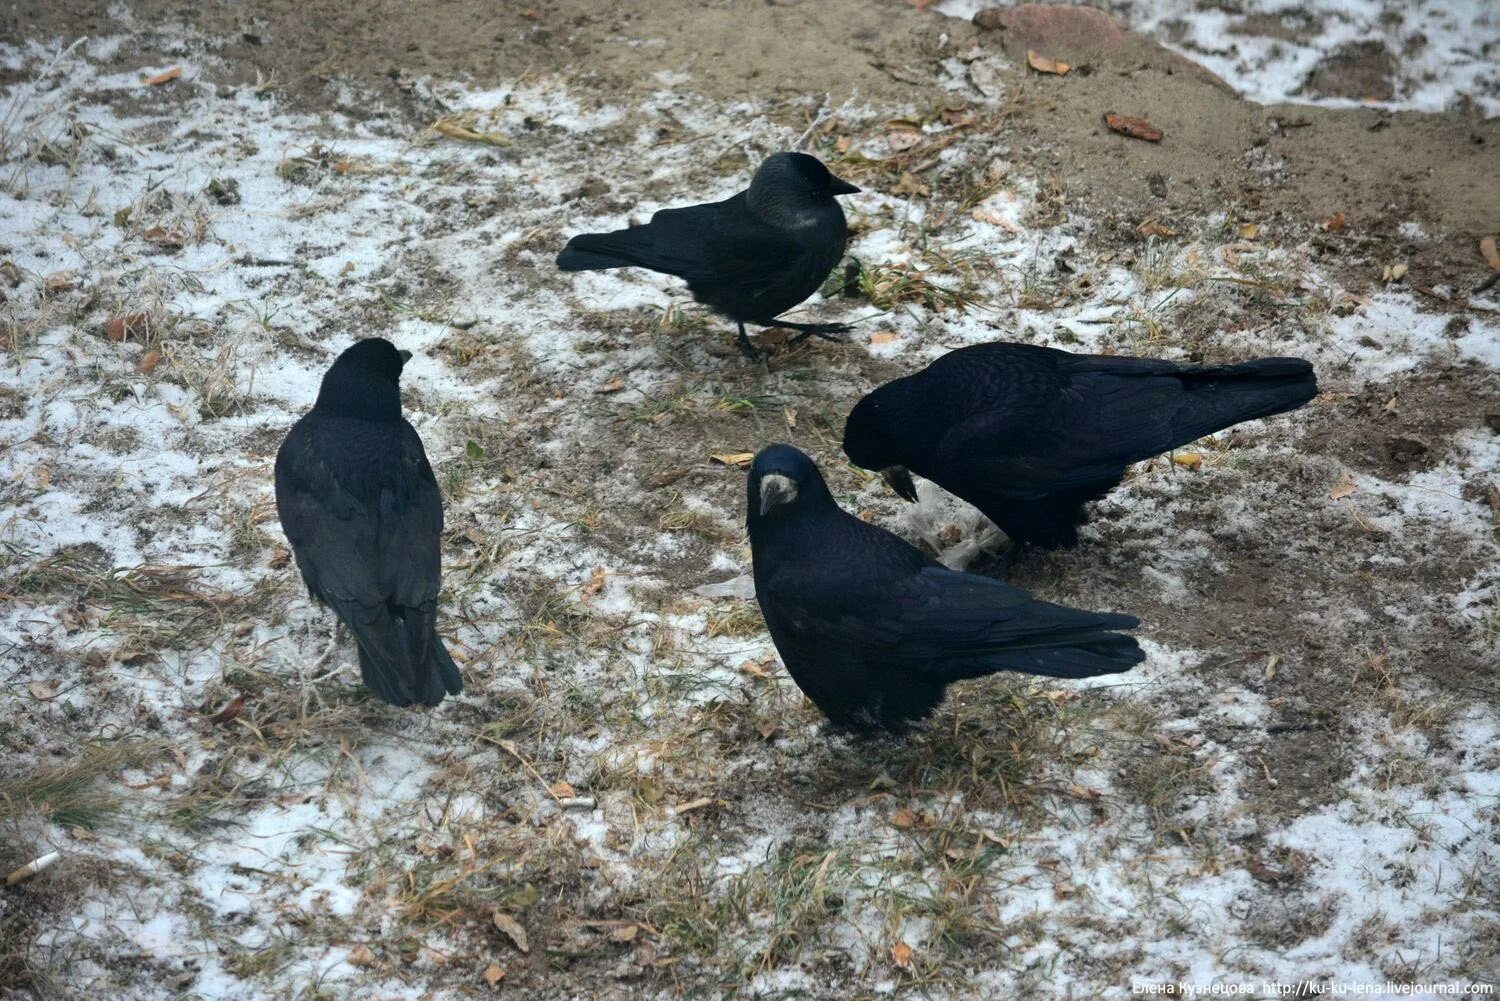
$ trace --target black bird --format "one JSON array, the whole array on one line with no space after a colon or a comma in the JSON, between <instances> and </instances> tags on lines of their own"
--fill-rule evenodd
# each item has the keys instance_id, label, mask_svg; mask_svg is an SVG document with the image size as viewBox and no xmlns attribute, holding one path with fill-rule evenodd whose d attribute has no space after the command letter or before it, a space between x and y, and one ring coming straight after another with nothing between
<instances>
[{"instance_id":1,"label":"black bird","mask_svg":"<svg viewBox=\"0 0 1500 1001\"><path fill-rule=\"evenodd\" d=\"M757 598L775 645L797 685L837 726L858 731L902 731L937 707L949 683L1006 670L1055 677L1078 678L1126 671L1144 658L1136 640L1113 631L1137 627L1138 619L1124 615L1089 612L1039 601L1028 593L986 577L949 570L898 537L848 514L835 503L817 467L803 452L786 445L774 445L757 454L749 473L747 517Z\"/></svg>"},{"instance_id":2,"label":"black bird","mask_svg":"<svg viewBox=\"0 0 1500 1001\"><path fill-rule=\"evenodd\" d=\"M363 681L378 698L397 706L438 705L446 695L463 691L459 672L435 631L443 517L442 498L417 432L402 416L399 377L410 354L377 337L360 341L344 351L325 374L315 406L293 426L279 449L275 466L277 511L307 588L314 598L331 607L356 638Z\"/></svg>"},{"instance_id":3,"label":"black bird","mask_svg":"<svg viewBox=\"0 0 1500 1001\"><path fill-rule=\"evenodd\" d=\"M1300 408L1317 394L1317 380L1309 362L1294 358L1266 358L1229 366L1193 367L1156 359L1075 354L1044 347L1011 343L990 343L954 350L916 374L885 384L860 400L847 420L842 447L856 465L883 472L888 483L910 502L918 498L908 470L918 473L976 506L1011 538L1015 550L1029 542L1049 549L1076 545L1078 528L1087 518L1082 507L1119 484L1128 466L1238 423Z\"/></svg>"},{"instance_id":4,"label":"black bird","mask_svg":"<svg viewBox=\"0 0 1500 1001\"><path fill-rule=\"evenodd\" d=\"M796 340L812 334L830 339L850 329L844 324L802 324L774 319L813 294L844 255L848 234L845 216L835 196L859 192L858 188L832 175L821 161L804 153L782 152L770 156L758 168L748 189L722 201L656 212L647 224L611 232L573 236L559 255L556 266L565 271L600 270L634 266L683 278L697 301L737 323L740 347L753 359L759 357L745 331L745 324L797 330Z\"/></svg>"}]
</instances>

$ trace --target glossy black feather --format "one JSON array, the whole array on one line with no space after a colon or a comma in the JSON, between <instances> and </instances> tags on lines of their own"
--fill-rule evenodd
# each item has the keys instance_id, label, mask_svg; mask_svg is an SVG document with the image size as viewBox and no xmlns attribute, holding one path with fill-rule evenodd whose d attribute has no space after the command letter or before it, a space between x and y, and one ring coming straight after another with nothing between
<instances>
[{"instance_id":1,"label":"glossy black feather","mask_svg":"<svg viewBox=\"0 0 1500 1001\"><path fill-rule=\"evenodd\" d=\"M356 638L363 681L377 697L396 706L440 704L444 696L463 690L459 672L435 631L443 515L441 496L417 433L401 415L398 381L404 357L384 339L369 339L350 347L326 373L316 406L293 426L279 450L274 470L278 515L311 596L332 608Z\"/></svg>"},{"instance_id":2,"label":"glossy black feather","mask_svg":"<svg viewBox=\"0 0 1500 1001\"><path fill-rule=\"evenodd\" d=\"M1039 601L1024 591L985 577L948 570L893 534L855 518L836 505L813 461L796 449L781 444L760 452L751 468L748 487L748 522L757 598L778 651L799 688L836 724L856 730L901 730L928 715L940 703L949 682L1008 670L1055 677L1076 678L1126 671L1144 658L1135 640L1116 631L1139 625L1132 616L1084 611ZM768 476L785 477L796 484L796 499L762 513L762 485Z\"/></svg>"},{"instance_id":3,"label":"glossy black feather","mask_svg":"<svg viewBox=\"0 0 1500 1001\"><path fill-rule=\"evenodd\" d=\"M845 216L834 195L855 190L832 177L819 161L803 154L781 153L763 163L749 189L723 201L658 211L647 224L606 233L573 236L556 260L564 272L635 266L683 278L695 299L734 321L764 324L813 295L842 256L848 236Z\"/></svg>"},{"instance_id":4,"label":"glossy black feather","mask_svg":"<svg viewBox=\"0 0 1500 1001\"><path fill-rule=\"evenodd\" d=\"M866 468L906 467L972 503L1015 540L1050 547L1074 546L1086 504L1118 485L1128 466L1241 422L1297 409L1317 395L1317 380L1309 362L1293 358L1267 358L1230 366L1192 367L1154 359L1084 355L1024 344L996 343L963 348L943 356L922 371L884 385L858 402L846 425L843 448L852 461Z\"/></svg>"}]
</instances>

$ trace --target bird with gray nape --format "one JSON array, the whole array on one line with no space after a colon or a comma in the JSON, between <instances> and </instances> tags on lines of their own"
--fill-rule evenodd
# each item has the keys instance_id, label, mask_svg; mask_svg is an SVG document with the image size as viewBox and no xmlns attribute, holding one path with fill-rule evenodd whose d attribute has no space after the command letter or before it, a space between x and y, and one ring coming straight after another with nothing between
<instances>
[{"instance_id":1,"label":"bird with gray nape","mask_svg":"<svg viewBox=\"0 0 1500 1001\"><path fill-rule=\"evenodd\" d=\"M363 682L376 697L395 706L435 705L463 690L458 670L435 630L443 520L442 498L418 434L402 415L399 378L411 354L378 337L357 342L340 355L325 375L314 407L292 427L279 449L275 465L275 490L279 517L306 586L315 599L331 608L356 639Z\"/></svg>"},{"instance_id":2,"label":"bird with gray nape","mask_svg":"<svg viewBox=\"0 0 1500 1001\"><path fill-rule=\"evenodd\" d=\"M648 223L611 232L574 235L556 258L561 271L603 270L635 266L685 279L694 299L737 324L740 349L753 360L760 358L745 329L746 325L794 330L793 342L812 336L830 339L851 329L845 324L794 323L776 318L814 294L842 258L848 238L847 222L836 196L856 193L860 189L832 175L822 162L806 153L782 152L768 157L756 171L748 189L722 201L657 211Z\"/></svg>"},{"instance_id":3,"label":"bird with gray nape","mask_svg":"<svg viewBox=\"0 0 1500 1001\"><path fill-rule=\"evenodd\" d=\"M1145 658L1136 640L1120 632L1140 625L1132 616L1081 610L1038 600L1027 592L986 577L949 570L897 536L849 514L838 506L813 460L790 445L773 445L755 456L747 483L747 515L756 595L775 646L796 683L836 726L858 732L902 731L929 715L941 702L950 683L1007 671L1063 678L1081 678L1127 671Z\"/></svg>"}]
</instances>

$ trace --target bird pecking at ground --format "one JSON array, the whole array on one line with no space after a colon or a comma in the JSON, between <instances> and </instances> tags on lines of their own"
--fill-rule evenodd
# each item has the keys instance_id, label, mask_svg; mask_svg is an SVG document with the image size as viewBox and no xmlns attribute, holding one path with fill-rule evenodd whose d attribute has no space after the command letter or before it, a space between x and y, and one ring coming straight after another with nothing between
<instances>
[{"instance_id":1,"label":"bird pecking at ground","mask_svg":"<svg viewBox=\"0 0 1500 1001\"><path fill-rule=\"evenodd\" d=\"M892 488L911 502L918 499L910 473L917 473L977 507L1010 537L1015 548L1031 543L1048 549L1075 546L1087 505L1120 483L1128 466L1242 422L1300 408L1317 394L1317 379L1309 362L1294 358L1266 358L1233 365L1199 367L1146 358L1076 354L1045 347L1013 343L989 343L952 350L918 373L885 384L859 400L846 421L843 451L857 466L881 471Z\"/></svg>"}]
</instances>

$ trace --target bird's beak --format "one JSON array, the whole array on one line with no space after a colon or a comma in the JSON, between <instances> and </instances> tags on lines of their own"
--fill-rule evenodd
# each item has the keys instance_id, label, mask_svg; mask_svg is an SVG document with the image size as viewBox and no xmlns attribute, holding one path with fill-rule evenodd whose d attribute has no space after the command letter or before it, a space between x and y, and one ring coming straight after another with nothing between
<instances>
[{"instance_id":1,"label":"bird's beak","mask_svg":"<svg viewBox=\"0 0 1500 1001\"><path fill-rule=\"evenodd\" d=\"M759 515L764 516L776 507L794 502L797 497L797 487L795 481L783 474L766 474L761 477L759 485L760 499Z\"/></svg>"},{"instance_id":2,"label":"bird's beak","mask_svg":"<svg viewBox=\"0 0 1500 1001\"><path fill-rule=\"evenodd\" d=\"M881 475L889 487L906 500L913 503L918 502L918 495L910 473L904 466L894 465L881 469Z\"/></svg>"},{"instance_id":3,"label":"bird's beak","mask_svg":"<svg viewBox=\"0 0 1500 1001\"><path fill-rule=\"evenodd\" d=\"M831 193L835 195L843 195L859 193L862 189L852 184L834 176L830 188Z\"/></svg>"},{"instance_id":4,"label":"bird's beak","mask_svg":"<svg viewBox=\"0 0 1500 1001\"><path fill-rule=\"evenodd\" d=\"M412 353L407 350L400 350L398 353L403 363L409 362L412 357Z\"/></svg>"}]
</instances>

